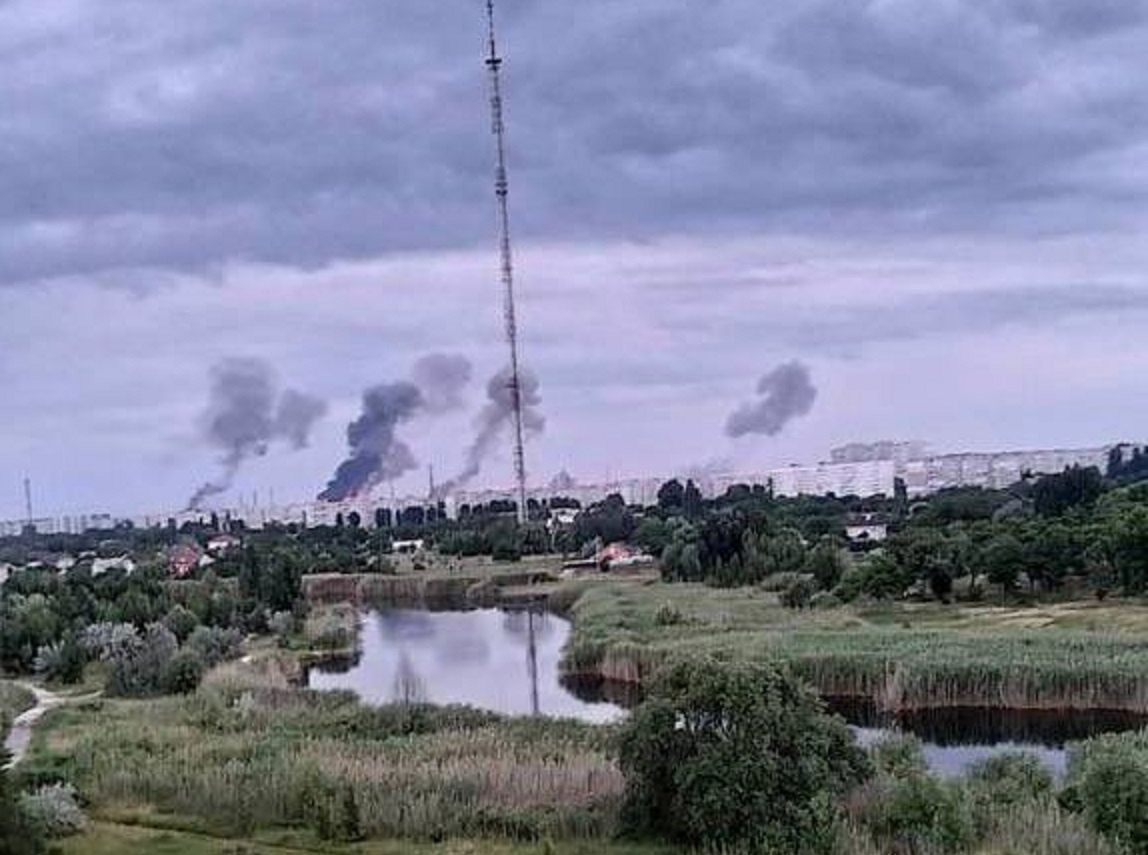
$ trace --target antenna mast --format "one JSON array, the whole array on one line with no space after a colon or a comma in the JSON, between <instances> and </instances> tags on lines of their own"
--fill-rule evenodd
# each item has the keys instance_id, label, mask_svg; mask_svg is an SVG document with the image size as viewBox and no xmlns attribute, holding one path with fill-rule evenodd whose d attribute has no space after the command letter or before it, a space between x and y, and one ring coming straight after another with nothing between
<instances>
[{"instance_id":1,"label":"antenna mast","mask_svg":"<svg viewBox=\"0 0 1148 855\"><path fill-rule=\"evenodd\" d=\"M31 484L31 478L25 477L23 483L25 499L26 521L28 526L34 525L34 516L32 499Z\"/></svg>"},{"instance_id":2,"label":"antenna mast","mask_svg":"<svg viewBox=\"0 0 1148 855\"><path fill-rule=\"evenodd\" d=\"M494 0L486 0L489 40L489 54L486 60L490 81L490 96L497 155L495 189L497 198L500 233L501 277L504 293L504 313L505 331L510 354L510 373L509 386L513 409L513 450L517 495L517 517L520 524L527 522L525 453L516 312L515 308L513 266L508 208L508 182L506 160L505 131L500 70L503 59L498 55L495 29Z\"/></svg>"}]
</instances>

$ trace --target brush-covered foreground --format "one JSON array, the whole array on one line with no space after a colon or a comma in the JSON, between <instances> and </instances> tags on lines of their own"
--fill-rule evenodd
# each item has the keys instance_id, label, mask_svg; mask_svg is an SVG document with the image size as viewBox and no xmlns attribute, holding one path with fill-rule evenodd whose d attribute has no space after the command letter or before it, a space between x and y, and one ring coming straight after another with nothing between
<instances>
[{"instance_id":1,"label":"brush-covered foreground","mask_svg":"<svg viewBox=\"0 0 1148 855\"><path fill-rule=\"evenodd\" d=\"M756 589L718 589L692 584L618 584L561 590L554 598L555 605L573 618L575 628L565 661L566 671L635 684L643 684L660 664L681 653L707 653L724 660L779 660L787 663L825 695L868 697L889 710L952 706L991 706L1011 708L1116 709L1148 713L1148 609L1137 602L1057 604L1026 608L905 604L796 610L783 607L774 593Z\"/></svg>"},{"instance_id":2,"label":"brush-covered foreground","mask_svg":"<svg viewBox=\"0 0 1148 855\"><path fill-rule=\"evenodd\" d=\"M76 785L94 822L86 834L60 842L63 853L163 853L195 855L315 852L402 855L434 851L468 855L641 854L673 851L665 847L618 842L624 782L613 758L615 730L568 721L509 719L470 709L411 706L369 708L345 693L324 693L272 685L262 669L235 664L223 667L194 695L146 700L87 700L50 712L35 737L32 753L19 773L22 784L66 780ZM898 789L895 773L880 776L846 799L836 852L852 855L898 852L1030 853L1034 855L1114 855L1121 852L1092 829L1087 809L1068 810L1050 789L1008 801L1011 783L939 782L925 774L920 759L896 760L896 749L875 748L875 766L915 776L909 786ZM1079 755L1108 756L1115 746L1099 741ZM1124 737L1121 746L1142 751L1145 736Z\"/></svg>"},{"instance_id":3,"label":"brush-covered foreground","mask_svg":"<svg viewBox=\"0 0 1148 855\"><path fill-rule=\"evenodd\" d=\"M41 728L23 774L34 779L74 782L97 814L142 806L158 812L191 818L211 832L241 836L263 828L297 828L316 840L353 841L368 838L440 839L486 835L511 839L594 838L612 833L623 781L606 754L609 731L575 722L525 719L509 720L471 709L418 707L369 708L347 693L322 693L296 689L210 685L193 695L142 701L95 701L52 712Z\"/></svg>"}]
</instances>

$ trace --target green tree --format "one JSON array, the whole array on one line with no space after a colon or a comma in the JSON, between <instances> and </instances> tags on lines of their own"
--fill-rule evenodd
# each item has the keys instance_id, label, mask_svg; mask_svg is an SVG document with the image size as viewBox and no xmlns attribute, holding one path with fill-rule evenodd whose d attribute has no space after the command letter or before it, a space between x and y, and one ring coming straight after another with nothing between
<instances>
[{"instance_id":1,"label":"green tree","mask_svg":"<svg viewBox=\"0 0 1148 855\"><path fill-rule=\"evenodd\" d=\"M1002 593L1014 590L1019 574L1025 565L1026 556L1023 544L1012 534L999 534L991 539L982 550L981 563L990 582L1001 587Z\"/></svg>"},{"instance_id":2,"label":"green tree","mask_svg":"<svg viewBox=\"0 0 1148 855\"><path fill-rule=\"evenodd\" d=\"M869 762L842 721L828 716L814 692L786 672L770 665L731 665L700 659L672 662L655 681L650 698L638 708L623 729L620 745L620 764L626 779L624 822L629 832L666 838L682 844L710 849L797 853L832 853L840 795L870 774Z\"/></svg>"},{"instance_id":3,"label":"green tree","mask_svg":"<svg viewBox=\"0 0 1148 855\"><path fill-rule=\"evenodd\" d=\"M681 512L684 503L685 489L677 479L672 479L662 484L657 493L657 506L662 510L668 513Z\"/></svg>"}]
</instances>

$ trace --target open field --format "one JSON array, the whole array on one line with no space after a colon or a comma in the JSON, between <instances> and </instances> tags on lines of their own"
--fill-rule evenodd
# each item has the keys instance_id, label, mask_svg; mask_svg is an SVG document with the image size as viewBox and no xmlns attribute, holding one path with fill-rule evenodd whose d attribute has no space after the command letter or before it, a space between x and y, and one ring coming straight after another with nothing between
<instances>
[{"instance_id":1,"label":"open field","mask_svg":"<svg viewBox=\"0 0 1148 855\"><path fill-rule=\"evenodd\" d=\"M623 682L642 683L670 655L706 652L722 658L774 659L786 662L825 694L871 698L889 710L950 706L995 706L1013 708L1116 709L1148 713L1148 608L1139 602L1065 603L1025 608L899 604L796 611L782 607L774 594L754 589L711 589L700 585L620 584L586 589L569 608L575 630L566 657L566 670Z\"/></svg>"}]
</instances>

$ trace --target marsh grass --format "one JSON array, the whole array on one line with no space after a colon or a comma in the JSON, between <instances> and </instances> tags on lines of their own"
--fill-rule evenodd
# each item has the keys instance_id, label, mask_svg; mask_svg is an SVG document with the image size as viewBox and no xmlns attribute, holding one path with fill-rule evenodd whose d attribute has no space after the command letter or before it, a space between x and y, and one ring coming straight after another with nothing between
<instances>
[{"instance_id":1,"label":"marsh grass","mask_svg":"<svg viewBox=\"0 0 1148 855\"><path fill-rule=\"evenodd\" d=\"M869 609L845 608L798 612L781 607L772 593L752 590L723 591L696 585L604 586L584 591L570 608L575 628L562 665L568 674L591 674L620 682L643 683L667 659L683 653L712 655L717 659L785 662L823 694L867 698L889 711L955 706L1045 709L1106 709L1148 713L1148 632L1096 632L1053 625L1038 630L1016 622L1011 610L949 608L948 617L938 609L904 609L895 621L892 607ZM659 609L672 608L683 620L671 623L658 620ZM1079 622L1077 611L1058 610ZM1124 610L1143 611L1139 605L1125 605Z\"/></svg>"},{"instance_id":2,"label":"marsh grass","mask_svg":"<svg viewBox=\"0 0 1148 855\"><path fill-rule=\"evenodd\" d=\"M192 696L137 702L107 701L55 712L44 725L71 748L65 756L52 752L50 738L38 740L30 760L30 775L38 768L75 783L96 811L144 804L162 812L198 818L217 831L242 835L267 827L302 827L331 839L397 837L430 840L472 835L525 839L598 837L610 833L623 781L606 754L607 731L577 722L502 718L466 708L397 707L367 708L348 693L320 693L297 689L237 688L216 682Z\"/></svg>"}]
</instances>

